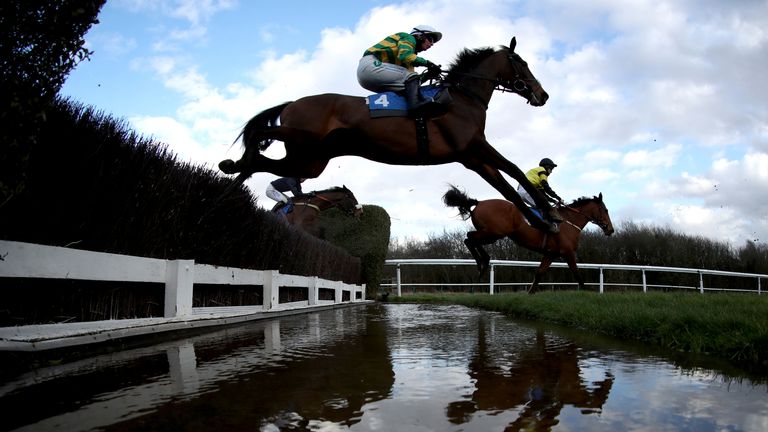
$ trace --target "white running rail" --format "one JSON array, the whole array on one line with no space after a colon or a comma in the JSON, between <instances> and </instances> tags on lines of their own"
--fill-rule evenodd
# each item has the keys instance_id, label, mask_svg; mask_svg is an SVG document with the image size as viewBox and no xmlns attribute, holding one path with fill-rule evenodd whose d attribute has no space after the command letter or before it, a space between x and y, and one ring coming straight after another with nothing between
<instances>
[{"instance_id":1,"label":"white running rail","mask_svg":"<svg viewBox=\"0 0 768 432\"><path fill-rule=\"evenodd\" d=\"M699 284L698 289L702 294L706 291L755 292L761 295L761 279L768 279L768 275L714 270L632 265L578 263L579 268L590 269L599 269L600 274L599 281L599 292L602 293L609 284L605 282L603 270L614 270L637 271L642 272L642 285L643 292L647 292L649 286L646 282L646 272L655 272L686 273L699 274ZM482 283L464 284L430 283L408 284L403 282L401 276L401 266L425 265L450 266L477 266L473 259L394 259L385 261L385 265L396 267L395 283L382 283L381 287L396 287L398 297L402 295L402 286L464 286L471 285L475 286ZM752 278L756 279L756 290L751 290L704 287L703 275L713 275ZM538 267L540 262L528 261L517 261L491 260L489 268L489 293L494 294L496 286L511 285L520 285L527 286L529 283L495 283L494 267L502 266ZM567 268L567 263L555 262L550 267ZM616 285L627 286L631 284L622 283Z\"/></svg>"},{"instance_id":2,"label":"white running rail","mask_svg":"<svg viewBox=\"0 0 768 432\"><path fill-rule=\"evenodd\" d=\"M344 292L349 292L349 302L362 301L365 297L365 285L357 285L311 277L281 274L276 270L263 271L197 264L192 260L166 260L96 252L19 242L0 240L0 278L37 278L160 283L165 284L164 318L176 318L209 313L251 313L302 308L310 306L342 303ZM192 308L193 288L195 284L263 285L263 305L249 306ZM279 290L281 286L308 288L308 300L289 303L279 303ZM321 289L330 289L334 291L334 300L320 300L318 294Z\"/></svg>"}]
</instances>

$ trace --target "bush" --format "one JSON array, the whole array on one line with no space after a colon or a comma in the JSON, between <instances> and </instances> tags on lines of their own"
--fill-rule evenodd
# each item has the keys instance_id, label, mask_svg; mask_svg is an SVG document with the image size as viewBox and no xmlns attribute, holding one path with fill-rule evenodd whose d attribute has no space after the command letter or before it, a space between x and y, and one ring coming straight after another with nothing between
<instances>
[{"instance_id":1,"label":"bush","mask_svg":"<svg viewBox=\"0 0 768 432\"><path fill-rule=\"evenodd\" d=\"M362 279L366 286L366 297L370 299L376 298L383 275L383 269L389 243L390 228L391 224L389 215L383 208L373 205L363 205L363 214L358 222L336 209L328 210L322 213L319 221L328 241L346 250L352 255L360 258L362 267Z\"/></svg>"}]
</instances>

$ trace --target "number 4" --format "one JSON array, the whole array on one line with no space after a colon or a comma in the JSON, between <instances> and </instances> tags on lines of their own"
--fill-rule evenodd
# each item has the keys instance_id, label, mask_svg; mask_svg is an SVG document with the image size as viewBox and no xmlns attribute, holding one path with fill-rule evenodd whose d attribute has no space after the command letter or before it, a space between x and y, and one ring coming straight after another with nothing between
<instances>
[{"instance_id":1,"label":"number 4","mask_svg":"<svg viewBox=\"0 0 768 432\"><path fill-rule=\"evenodd\" d=\"M374 99L374 104L376 105L380 105L385 108L390 104L389 102L386 94L381 94L375 101Z\"/></svg>"}]
</instances>

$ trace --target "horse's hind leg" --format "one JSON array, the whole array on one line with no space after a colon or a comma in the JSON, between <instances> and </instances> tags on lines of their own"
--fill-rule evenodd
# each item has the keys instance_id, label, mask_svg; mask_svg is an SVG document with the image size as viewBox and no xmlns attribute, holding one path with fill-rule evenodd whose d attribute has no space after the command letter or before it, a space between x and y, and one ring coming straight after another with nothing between
<instances>
[{"instance_id":1,"label":"horse's hind leg","mask_svg":"<svg viewBox=\"0 0 768 432\"><path fill-rule=\"evenodd\" d=\"M488 269L490 261L490 257L483 247L483 245L491 244L498 240L501 237L485 231L471 231L467 233L467 237L464 242L470 251L478 266L479 273L482 275Z\"/></svg>"},{"instance_id":2,"label":"horse's hind leg","mask_svg":"<svg viewBox=\"0 0 768 432\"><path fill-rule=\"evenodd\" d=\"M322 138L308 131L288 127L280 126L266 129L259 132L257 137L252 137L251 141L263 142L268 141L281 141L285 143L286 151L286 157L279 160L270 159L262 155L259 146L254 144L246 147L242 157L236 162L230 159L219 162L219 169L226 174L233 174L239 172L249 175L258 172L270 172L277 175L300 177L317 177L329 162L315 156L309 156L307 150L301 158L299 148L308 149L319 146Z\"/></svg>"},{"instance_id":3,"label":"horse's hind leg","mask_svg":"<svg viewBox=\"0 0 768 432\"><path fill-rule=\"evenodd\" d=\"M470 238L470 234L474 232L468 232L467 237L464 241L464 243L475 260L479 270L481 268L481 258L478 253L477 248L473 241Z\"/></svg>"}]
</instances>

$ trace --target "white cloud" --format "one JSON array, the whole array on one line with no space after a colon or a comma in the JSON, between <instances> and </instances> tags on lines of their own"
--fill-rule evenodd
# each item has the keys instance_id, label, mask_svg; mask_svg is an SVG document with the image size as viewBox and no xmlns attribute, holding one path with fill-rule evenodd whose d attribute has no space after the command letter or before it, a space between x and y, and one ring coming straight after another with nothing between
<instances>
[{"instance_id":1,"label":"white cloud","mask_svg":"<svg viewBox=\"0 0 768 432\"><path fill-rule=\"evenodd\" d=\"M636 150L626 153L622 159L623 165L630 167L670 167L675 163L682 148L680 145L672 144L656 150Z\"/></svg>"}]
</instances>

